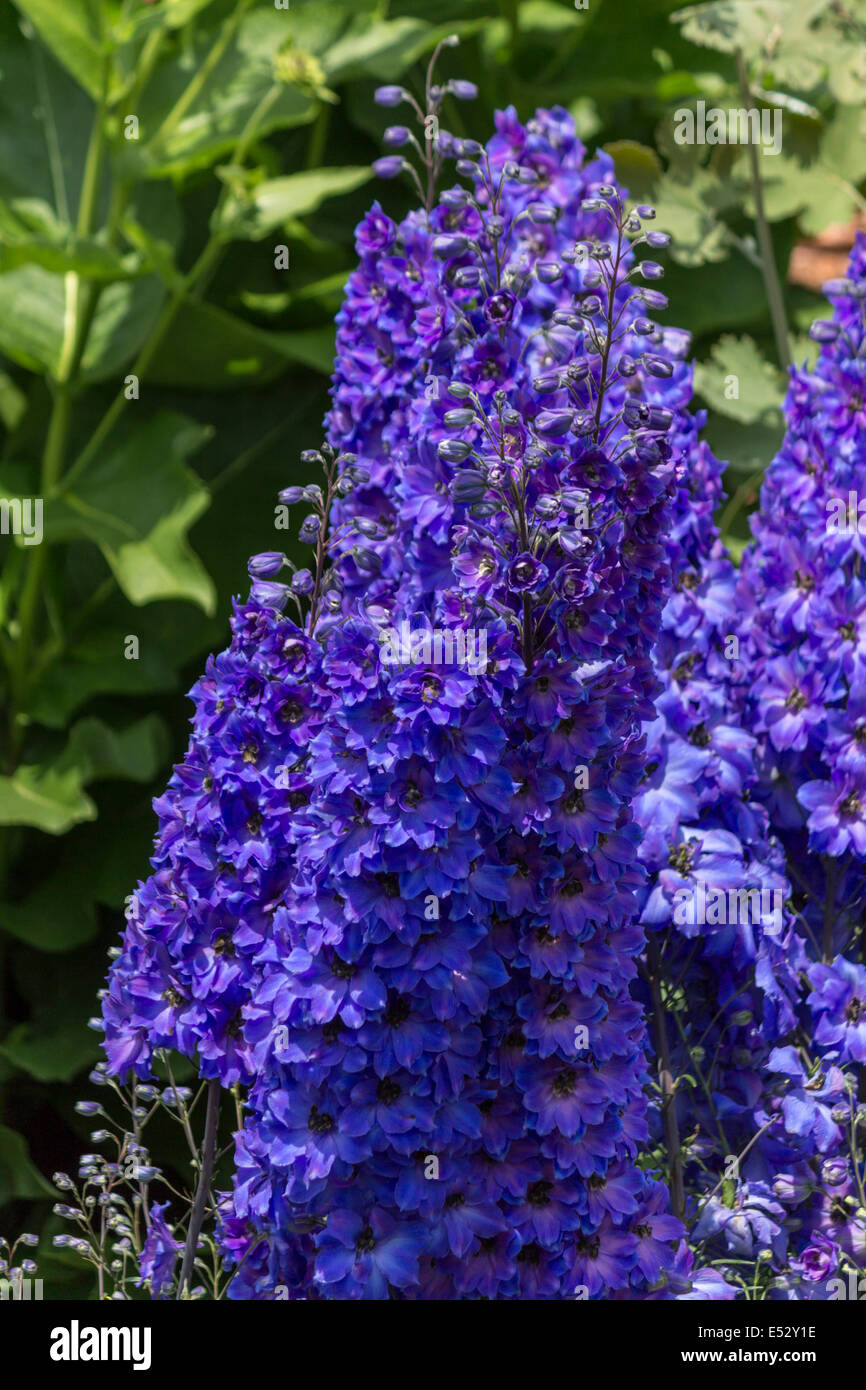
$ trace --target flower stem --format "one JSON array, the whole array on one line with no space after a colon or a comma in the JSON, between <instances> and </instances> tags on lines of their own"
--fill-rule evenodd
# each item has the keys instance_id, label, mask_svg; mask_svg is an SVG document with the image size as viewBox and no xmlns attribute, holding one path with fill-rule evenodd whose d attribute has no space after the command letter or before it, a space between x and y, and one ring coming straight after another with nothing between
<instances>
[{"instance_id":1,"label":"flower stem","mask_svg":"<svg viewBox=\"0 0 866 1390\"><path fill-rule=\"evenodd\" d=\"M770 232L766 214L756 144L749 140L747 147L755 209L756 227L761 258L762 270L779 363L784 371L790 366L791 358L786 315L782 290L777 271ZM742 50L737 49L737 67L741 99L746 106L751 98L745 59Z\"/></svg>"},{"instance_id":2,"label":"flower stem","mask_svg":"<svg viewBox=\"0 0 866 1390\"><path fill-rule=\"evenodd\" d=\"M650 934L647 947L647 957L653 1012L653 1022L656 1044L658 1074L662 1097L662 1120L669 1162L672 1213L681 1221L685 1221L685 1201L682 1156L676 1108L676 1101L664 1005L661 992L661 963L657 940L654 935Z\"/></svg>"},{"instance_id":3,"label":"flower stem","mask_svg":"<svg viewBox=\"0 0 866 1390\"><path fill-rule=\"evenodd\" d=\"M207 1108L199 1178L190 1220L178 1287L177 1299L183 1298L192 1275L198 1239L202 1228L214 1170L221 1089L219 1079L212 1079L208 1083Z\"/></svg>"}]
</instances>

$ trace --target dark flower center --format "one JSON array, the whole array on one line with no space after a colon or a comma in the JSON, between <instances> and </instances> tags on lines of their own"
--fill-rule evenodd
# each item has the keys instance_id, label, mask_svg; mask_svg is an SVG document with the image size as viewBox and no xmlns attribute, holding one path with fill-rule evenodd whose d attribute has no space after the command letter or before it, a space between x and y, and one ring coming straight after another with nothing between
<instances>
[{"instance_id":1,"label":"dark flower center","mask_svg":"<svg viewBox=\"0 0 866 1390\"><path fill-rule=\"evenodd\" d=\"M679 683L683 683L691 678L697 658L697 654L693 653L687 656L680 661L673 671L673 676Z\"/></svg>"},{"instance_id":2,"label":"dark flower center","mask_svg":"<svg viewBox=\"0 0 866 1390\"><path fill-rule=\"evenodd\" d=\"M383 1105L390 1106L399 1098L402 1089L392 1080L387 1078L380 1081L377 1086L377 1098Z\"/></svg>"},{"instance_id":3,"label":"dark flower center","mask_svg":"<svg viewBox=\"0 0 866 1390\"><path fill-rule=\"evenodd\" d=\"M398 1027L409 1018L411 1010L408 1002L397 995L390 1003L384 1015L384 1020L390 1027Z\"/></svg>"},{"instance_id":4,"label":"dark flower center","mask_svg":"<svg viewBox=\"0 0 866 1390\"><path fill-rule=\"evenodd\" d=\"M848 1022L856 1023L860 1018L864 1008L863 1001L857 997L853 997L845 1008L845 1017Z\"/></svg>"},{"instance_id":5,"label":"dark flower center","mask_svg":"<svg viewBox=\"0 0 866 1390\"><path fill-rule=\"evenodd\" d=\"M399 882L396 874L392 873L376 874L377 881L380 884L386 897L391 898L397 898L400 896L399 889Z\"/></svg>"},{"instance_id":6,"label":"dark flower center","mask_svg":"<svg viewBox=\"0 0 866 1390\"><path fill-rule=\"evenodd\" d=\"M356 974L356 966L343 960L335 953L331 967L332 973L339 979L349 980Z\"/></svg>"},{"instance_id":7,"label":"dark flower center","mask_svg":"<svg viewBox=\"0 0 866 1390\"><path fill-rule=\"evenodd\" d=\"M574 790L565 800L563 804L563 810L566 815L571 816L583 812L585 808L583 794L581 790Z\"/></svg>"},{"instance_id":8,"label":"dark flower center","mask_svg":"<svg viewBox=\"0 0 866 1390\"><path fill-rule=\"evenodd\" d=\"M794 686L787 697L785 703L786 708L794 712L798 712L805 708L808 703L807 699L799 689L798 687Z\"/></svg>"},{"instance_id":9,"label":"dark flower center","mask_svg":"<svg viewBox=\"0 0 866 1390\"><path fill-rule=\"evenodd\" d=\"M308 1127L311 1132L315 1134L322 1134L327 1133L334 1129L335 1125L335 1121L331 1115L325 1112L320 1112L314 1104L311 1109L308 1121Z\"/></svg>"},{"instance_id":10,"label":"dark flower center","mask_svg":"<svg viewBox=\"0 0 866 1390\"><path fill-rule=\"evenodd\" d=\"M711 737L704 722L701 722L690 731L688 737L693 746L700 747L705 747L711 742Z\"/></svg>"},{"instance_id":11,"label":"dark flower center","mask_svg":"<svg viewBox=\"0 0 866 1390\"><path fill-rule=\"evenodd\" d=\"M356 1254L359 1255L372 1251L375 1247L376 1243L372 1227L368 1226L364 1227L359 1236L356 1245Z\"/></svg>"},{"instance_id":12,"label":"dark flower center","mask_svg":"<svg viewBox=\"0 0 866 1390\"><path fill-rule=\"evenodd\" d=\"M465 1204L466 1200L465 1194L458 1192L449 1195L446 1199L445 1204L446 1208L454 1208L462 1206Z\"/></svg>"},{"instance_id":13,"label":"dark flower center","mask_svg":"<svg viewBox=\"0 0 866 1390\"><path fill-rule=\"evenodd\" d=\"M441 692L441 684L439 680L432 676L427 676L422 683L422 700L428 704L437 698Z\"/></svg>"},{"instance_id":14,"label":"dark flower center","mask_svg":"<svg viewBox=\"0 0 866 1390\"><path fill-rule=\"evenodd\" d=\"M687 875L692 866L692 851L689 845L685 844L669 847L668 865L683 875Z\"/></svg>"},{"instance_id":15,"label":"dark flower center","mask_svg":"<svg viewBox=\"0 0 866 1390\"><path fill-rule=\"evenodd\" d=\"M855 818L860 815L862 808L862 804L858 796L852 792L842 802L839 809L841 815L847 818Z\"/></svg>"},{"instance_id":16,"label":"dark flower center","mask_svg":"<svg viewBox=\"0 0 866 1390\"><path fill-rule=\"evenodd\" d=\"M558 1074L553 1083L552 1089L553 1095L557 1098L564 1098L573 1094L574 1087L576 1080L576 1073L571 1069L567 1069Z\"/></svg>"},{"instance_id":17,"label":"dark flower center","mask_svg":"<svg viewBox=\"0 0 866 1390\"><path fill-rule=\"evenodd\" d=\"M543 1180L538 1180L529 1186L526 1196L529 1204L536 1207L542 1207L550 1204L550 1193L554 1184Z\"/></svg>"},{"instance_id":18,"label":"dark flower center","mask_svg":"<svg viewBox=\"0 0 866 1390\"><path fill-rule=\"evenodd\" d=\"M218 956L226 955L230 957L234 956L235 952L234 944L230 936L221 933L215 940L213 944L214 953Z\"/></svg>"}]
</instances>

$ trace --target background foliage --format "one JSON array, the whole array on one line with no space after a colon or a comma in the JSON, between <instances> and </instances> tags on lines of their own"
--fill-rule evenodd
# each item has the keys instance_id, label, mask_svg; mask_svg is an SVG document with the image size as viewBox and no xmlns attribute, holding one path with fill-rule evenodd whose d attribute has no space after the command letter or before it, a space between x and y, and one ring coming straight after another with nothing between
<instances>
[{"instance_id":1,"label":"background foliage","mask_svg":"<svg viewBox=\"0 0 866 1390\"><path fill-rule=\"evenodd\" d=\"M446 33L460 33L463 48L445 55L441 72L478 81L479 102L447 113L452 130L485 140L496 108L513 101L524 118L537 105L570 107L586 144L611 147L622 178L676 238L668 271L669 320L692 331L711 444L731 462L723 524L735 552L745 536L761 473L779 440L784 358L807 355L806 329L823 304L813 291L784 283L792 248L866 209L866 0L737 0L679 10L665 0L590 0L583 10L566 0L292 0L286 10L269 0L15 0L0 10L0 498L44 498L44 544L0 536L0 649L3 713L0 739L0 1203L5 1231L51 1225L50 1189L39 1173L74 1167L91 1125L72 1110L100 1041L86 1026L128 895L145 872L154 820L149 806L186 744L187 691L209 651L223 646L231 597L245 588L247 555L271 546L276 491L298 478L297 452L318 443L332 349L332 322L353 257L353 227L374 195L398 214L412 194L401 185L368 185L384 120L371 95L381 81L421 87L420 61ZM676 145L673 112L687 105L744 106L746 97L783 115L783 153L756 157L776 273L765 262L756 225L755 171L745 148ZM60 1252L42 1258L40 1273L73 1293L75 1276ZM781 282L786 332L770 309ZM288 248L289 269L276 268L275 246ZM732 373L741 384L737 399L725 396Z\"/></svg>"}]
</instances>

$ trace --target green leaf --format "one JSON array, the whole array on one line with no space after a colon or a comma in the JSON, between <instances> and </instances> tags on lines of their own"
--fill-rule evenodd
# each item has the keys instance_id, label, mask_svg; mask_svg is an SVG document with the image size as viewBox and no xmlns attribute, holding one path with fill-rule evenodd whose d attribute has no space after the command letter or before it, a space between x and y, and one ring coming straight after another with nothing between
<instances>
[{"instance_id":1,"label":"green leaf","mask_svg":"<svg viewBox=\"0 0 866 1390\"><path fill-rule=\"evenodd\" d=\"M18 903L0 903L0 929L42 952L68 952L93 939L97 931L96 911L92 893L92 866L72 865L67 872L58 872Z\"/></svg>"},{"instance_id":2,"label":"green leaf","mask_svg":"<svg viewBox=\"0 0 866 1390\"><path fill-rule=\"evenodd\" d=\"M0 777L0 824L29 825L51 835L65 834L73 825L96 818L96 807L83 790L86 785L97 780L118 778L143 781L151 779L165 759L167 747L165 730L158 716L149 716L122 731L114 731L98 719L83 719L72 729L66 747L54 762L21 766L9 777Z\"/></svg>"},{"instance_id":3,"label":"green leaf","mask_svg":"<svg viewBox=\"0 0 866 1390\"><path fill-rule=\"evenodd\" d=\"M33 263L0 276L0 349L15 362L31 371L48 373L56 377L63 354L66 304L66 288L63 278ZM115 375L129 361L156 321L165 296L164 288L155 277L148 276L140 280L107 284L100 298L83 361L84 374L95 380Z\"/></svg>"},{"instance_id":4,"label":"green leaf","mask_svg":"<svg viewBox=\"0 0 866 1390\"><path fill-rule=\"evenodd\" d=\"M630 201L644 202L651 197L662 171L661 161L653 149L630 140L620 140L606 144L603 148L614 158L617 179L627 188Z\"/></svg>"},{"instance_id":5,"label":"green leaf","mask_svg":"<svg viewBox=\"0 0 866 1390\"><path fill-rule=\"evenodd\" d=\"M292 218L307 216L327 200L353 191L369 181L373 171L367 166L322 168L263 181L253 186L248 193L233 193L227 200L215 229L223 239L244 238L259 240Z\"/></svg>"},{"instance_id":6,"label":"green leaf","mask_svg":"<svg viewBox=\"0 0 866 1390\"><path fill-rule=\"evenodd\" d=\"M87 1026L87 1016L93 1013L92 975L96 953L92 951L71 957L21 954L15 960L15 981L18 992L31 1003L31 1019L12 1028L0 1042L0 1056L41 1082L69 1081L81 1070L98 1059L101 1050L99 1036Z\"/></svg>"},{"instance_id":7,"label":"green leaf","mask_svg":"<svg viewBox=\"0 0 866 1390\"><path fill-rule=\"evenodd\" d=\"M133 278L148 269L138 257L123 257L95 240L76 237L69 226L59 220L51 207L41 199L14 199L8 202L0 201L0 275L25 264L35 264L56 274L76 273L84 277L105 282Z\"/></svg>"},{"instance_id":8,"label":"green leaf","mask_svg":"<svg viewBox=\"0 0 866 1390\"><path fill-rule=\"evenodd\" d=\"M732 419L745 423L759 422L770 425L777 424L786 387L785 377L781 371L763 358L753 338L724 335L714 346L709 361L697 363L695 369L695 390L716 410Z\"/></svg>"},{"instance_id":9,"label":"green leaf","mask_svg":"<svg viewBox=\"0 0 866 1390\"><path fill-rule=\"evenodd\" d=\"M15 1200L37 1199L55 1196L55 1191L43 1177L30 1160L27 1144L23 1136L5 1126L0 1126L0 1206Z\"/></svg>"},{"instance_id":10,"label":"green leaf","mask_svg":"<svg viewBox=\"0 0 866 1390\"><path fill-rule=\"evenodd\" d=\"M11 776L0 777L0 825L21 825L30 826L52 835L62 835L79 822L95 819L96 809L91 799L84 793L79 772L75 767L64 766L59 769L49 766L23 765Z\"/></svg>"},{"instance_id":11,"label":"green leaf","mask_svg":"<svg viewBox=\"0 0 866 1390\"><path fill-rule=\"evenodd\" d=\"M155 384L210 390L237 389L265 383L282 375L290 362L300 363L329 376L333 370L334 326L286 332L274 332L258 328L214 306L188 301L182 305L169 336L150 370L149 379Z\"/></svg>"},{"instance_id":12,"label":"green leaf","mask_svg":"<svg viewBox=\"0 0 866 1390\"><path fill-rule=\"evenodd\" d=\"M453 32L467 37L482 28L482 22L475 20L432 26L422 20L406 17L383 20L370 24L364 17L357 17L337 42L333 43L320 55L327 78L332 82L365 77L388 81L397 79L420 58Z\"/></svg>"},{"instance_id":13,"label":"green leaf","mask_svg":"<svg viewBox=\"0 0 866 1390\"><path fill-rule=\"evenodd\" d=\"M705 436L714 454L726 462L731 473L742 474L750 476L765 470L781 446L784 435L781 419L778 424L769 424L769 419L746 424L713 413L705 429Z\"/></svg>"},{"instance_id":14,"label":"green leaf","mask_svg":"<svg viewBox=\"0 0 866 1390\"><path fill-rule=\"evenodd\" d=\"M196 34L191 43L182 48L178 61L159 66L139 103L141 142L126 141L118 159L118 168L125 174L180 178L206 167L232 149L275 82L274 64L278 53L290 35L284 12L259 7L246 15L190 106L178 106L218 37L213 28ZM319 105L313 91L287 83L257 123L260 135L310 122L315 116Z\"/></svg>"},{"instance_id":15,"label":"green leaf","mask_svg":"<svg viewBox=\"0 0 866 1390\"><path fill-rule=\"evenodd\" d=\"M104 44L100 34L100 5L98 0L14 0L17 9L32 22L40 38L82 87L94 98L99 98L102 84Z\"/></svg>"},{"instance_id":16,"label":"green leaf","mask_svg":"<svg viewBox=\"0 0 866 1390\"><path fill-rule=\"evenodd\" d=\"M129 634L128 628L96 627L65 648L45 667L29 694L28 711L30 718L50 727L62 728L77 709L97 694L140 695L173 689L175 683L171 667L158 644L138 633ZM139 637L139 655L127 658L125 649L129 635Z\"/></svg>"},{"instance_id":17,"label":"green leaf","mask_svg":"<svg viewBox=\"0 0 866 1390\"><path fill-rule=\"evenodd\" d=\"M98 545L125 595L136 605L174 597L196 603L207 613L214 611L213 583L187 542L187 531L210 504L207 491L184 462L208 438L208 431L179 415L165 411L145 421L122 440L106 448L100 458L54 499L45 499L44 530L48 543L71 539L87 539Z\"/></svg>"},{"instance_id":18,"label":"green leaf","mask_svg":"<svg viewBox=\"0 0 866 1390\"><path fill-rule=\"evenodd\" d=\"M108 779L121 779L142 782L150 781L167 759L169 751L168 736L163 722L157 715L149 715L120 731L111 728L98 718L82 719L72 729L62 758L78 770L82 783Z\"/></svg>"},{"instance_id":19,"label":"green leaf","mask_svg":"<svg viewBox=\"0 0 866 1390\"><path fill-rule=\"evenodd\" d=\"M55 1014L37 1024L23 1023L13 1027L0 1044L0 1055L9 1063L41 1082L70 1081L81 1070L99 1059L101 1052L98 1039L81 1018L73 1018L63 1021Z\"/></svg>"}]
</instances>

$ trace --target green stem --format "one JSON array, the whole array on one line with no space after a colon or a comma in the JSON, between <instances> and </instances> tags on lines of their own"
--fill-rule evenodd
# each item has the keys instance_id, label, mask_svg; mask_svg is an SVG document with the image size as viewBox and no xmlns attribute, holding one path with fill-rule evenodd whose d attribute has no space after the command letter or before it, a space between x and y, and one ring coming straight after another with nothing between
<instances>
[{"instance_id":1,"label":"green stem","mask_svg":"<svg viewBox=\"0 0 866 1390\"><path fill-rule=\"evenodd\" d=\"M307 169L315 169L321 165L324 157L331 116L331 108L329 104L322 103L312 127L306 162Z\"/></svg>"},{"instance_id":2,"label":"green stem","mask_svg":"<svg viewBox=\"0 0 866 1390\"><path fill-rule=\"evenodd\" d=\"M155 143L164 142L169 134L173 133L201 92L227 50L244 15L254 0L241 0L233 14L220 30L218 37L198 70L160 126L155 137Z\"/></svg>"},{"instance_id":3,"label":"green stem","mask_svg":"<svg viewBox=\"0 0 866 1390\"><path fill-rule=\"evenodd\" d=\"M85 286L79 273L71 272L66 277L66 328L58 361L54 399L44 447L40 476L40 491L43 498L54 492L62 473L69 435L73 386L83 355L92 317L85 307ZM12 672L13 707L18 706L29 671L31 651L46 560L46 547L37 545L30 554L18 611L18 630ZM94 228L105 148L105 99L104 95L96 110L85 162L76 227L79 238L90 236ZM13 760L17 758L21 732L14 715L11 738ZM103 92L107 87L107 65L103 74Z\"/></svg>"},{"instance_id":4,"label":"green stem","mask_svg":"<svg viewBox=\"0 0 866 1390\"><path fill-rule=\"evenodd\" d=\"M147 340L129 371L141 381L146 374L163 340L183 302L202 293L226 244L218 232L219 217L229 193L228 186L224 185L211 219L211 235L203 250L179 287L172 292ZM65 475L64 486L68 487L81 473L102 448L121 416L127 403L125 392L120 389L85 447ZM261 122L282 89L281 84L274 84L261 100L243 130L234 151L233 162L240 165L246 159Z\"/></svg>"},{"instance_id":5,"label":"green stem","mask_svg":"<svg viewBox=\"0 0 866 1390\"><path fill-rule=\"evenodd\" d=\"M661 1113L670 1173L671 1210L676 1218L685 1221L685 1203L683 1161L676 1106L676 1096L667 1030L666 1013L661 990L662 974L660 953L655 935L650 933L647 945L647 961L652 1002L653 1023L658 1061L657 1068L662 1100Z\"/></svg>"},{"instance_id":6,"label":"green stem","mask_svg":"<svg viewBox=\"0 0 866 1390\"><path fill-rule=\"evenodd\" d=\"M785 370L792 364L783 294L776 266L769 226L766 215L756 143L749 141L747 147L756 219L756 228L761 257L763 275L780 367ZM746 63L742 50L737 49L738 76L741 99L747 108L751 99Z\"/></svg>"}]
</instances>

